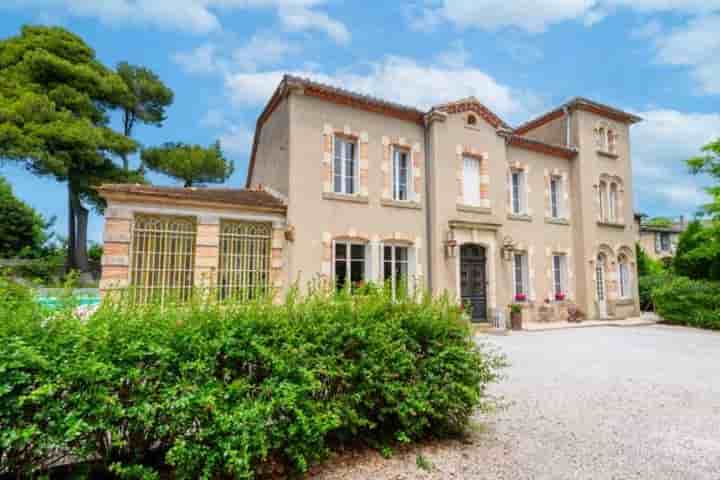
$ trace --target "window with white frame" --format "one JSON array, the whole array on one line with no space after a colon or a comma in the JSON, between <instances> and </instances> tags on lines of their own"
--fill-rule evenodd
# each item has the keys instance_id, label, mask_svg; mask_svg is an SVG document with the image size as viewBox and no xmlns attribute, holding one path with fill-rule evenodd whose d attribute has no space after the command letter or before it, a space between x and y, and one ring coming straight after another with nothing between
<instances>
[{"instance_id":1,"label":"window with white frame","mask_svg":"<svg viewBox=\"0 0 720 480\"><path fill-rule=\"evenodd\" d=\"M607 221L608 217L607 216L607 204L606 206L607 198L607 185L605 181L601 181L598 188L600 216L600 221Z\"/></svg>"},{"instance_id":2,"label":"window with white frame","mask_svg":"<svg viewBox=\"0 0 720 480\"><path fill-rule=\"evenodd\" d=\"M567 258L565 254L554 254L552 257L552 268L553 292L555 300L564 300L567 293Z\"/></svg>"},{"instance_id":3,"label":"window with white frame","mask_svg":"<svg viewBox=\"0 0 720 480\"><path fill-rule=\"evenodd\" d=\"M526 202L525 179L525 172L521 170L512 170L511 175L511 202L512 214L521 215L526 212Z\"/></svg>"},{"instance_id":4,"label":"window with white frame","mask_svg":"<svg viewBox=\"0 0 720 480\"><path fill-rule=\"evenodd\" d=\"M410 163L410 153L408 150L397 147L393 149L393 199L402 201L410 199L410 193L409 189L411 168Z\"/></svg>"},{"instance_id":5,"label":"window with white frame","mask_svg":"<svg viewBox=\"0 0 720 480\"><path fill-rule=\"evenodd\" d=\"M618 270L619 280L620 298L629 298L632 296L631 291L631 272L629 263L628 258L624 255L620 255L618 259Z\"/></svg>"},{"instance_id":6,"label":"window with white frame","mask_svg":"<svg viewBox=\"0 0 720 480\"><path fill-rule=\"evenodd\" d=\"M616 183L611 183L608 194L608 220L612 222L617 222L617 215L618 193L618 188Z\"/></svg>"},{"instance_id":7,"label":"window with white frame","mask_svg":"<svg viewBox=\"0 0 720 480\"><path fill-rule=\"evenodd\" d=\"M383 245L383 279L386 284L391 290L394 298L406 295L408 292L410 269L410 249L408 246L394 245Z\"/></svg>"},{"instance_id":8,"label":"window with white frame","mask_svg":"<svg viewBox=\"0 0 720 480\"><path fill-rule=\"evenodd\" d=\"M607 129L607 151L610 153L615 153L616 149L616 140L617 136L615 132L611 129Z\"/></svg>"},{"instance_id":9,"label":"window with white frame","mask_svg":"<svg viewBox=\"0 0 720 480\"><path fill-rule=\"evenodd\" d=\"M558 218L562 217L561 206L562 178L553 175L550 179L550 202L551 218Z\"/></svg>"},{"instance_id":10,"label":"window with white frame","mask_svg":"<svg viewBox=\"0 0 720 480\"><path fill-rule=\"evenodd\" d=\"M522 301L527 300L529 293L528 264L528 257L526 253L516 252L513 257L513 274L514 296L516 301Z\"/></svg>"},{"instance_id":11,"label":"window with white frame","mask_svg":"<svg viewBox=\"0 0 720 480\"><path fill-rule=\"evenodd\" d=\"M336 135L334 145L334 161L333 165L334 185L334 193L353 194L356 192L357 178L356 143L352 139Z\"/></svg>"},{"instance_id":12,"label":"window with white frame","mask_svg":"<svg viewBox=\"0 0 720 480\"><path fill-rule=\"evenodd\" d=\"M366 280L366 266L367 248L366 244L347 241L335 241L333 254L334 260L334 276L337 289L343 289L349 282L352 289Z\"/></svg>"},{"instance_id":13,"label":"window with white frame","mask_svg":"<svg viewBox=\"0 0 720 480\"><path fill-rule=\"evenodd\" d=\"M480 159L475 157L466 156L463 160L463 192L464 202L466 205L479 206L481 202L480 201Z\"/></svg>"}]
</instances>

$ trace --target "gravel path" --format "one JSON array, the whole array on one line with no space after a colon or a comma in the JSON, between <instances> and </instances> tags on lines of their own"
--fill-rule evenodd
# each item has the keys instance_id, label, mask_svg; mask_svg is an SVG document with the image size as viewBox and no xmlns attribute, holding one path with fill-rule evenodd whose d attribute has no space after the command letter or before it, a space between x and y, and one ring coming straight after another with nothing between
<instances>
[{"instance_id":1,"label":"gravel path","mask_svg":"<svg viewBox=\"0 0 720 480\"><path fill-rule=\"evenodd\" d=\"M485 337L486 341L501 346L511 362L505 381L493 388L493 393L505 397L508 407L489 416L477 416L475 431L466 442L452 441L413 448L386 460L371 452L353 456L341 456L311 476L325 480L346 479L554 479L720 479L720 334L676 327L655 326L631 328L603 327L536 333L518 333L505 337Z\"/></svg>"}]
</instances>

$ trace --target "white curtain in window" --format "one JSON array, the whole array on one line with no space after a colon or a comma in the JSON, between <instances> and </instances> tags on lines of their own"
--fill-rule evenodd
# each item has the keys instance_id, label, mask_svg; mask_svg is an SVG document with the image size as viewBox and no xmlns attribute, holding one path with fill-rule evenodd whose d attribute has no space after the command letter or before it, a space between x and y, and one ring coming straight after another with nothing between
<instances>
[{"instance_id":1,"label":"white curtain in window","mask_svg":"<svg viewBox=\"0 0 720 480\"><path fill-rule=\"evenodd\" d=\"M480 205L480 160L472 157L464 157L463 186L464 202L469 205Z\"/></svg>"},{"instance_id":2,"label":"white curtain in window","mask_svg":"<svg viewBox=\"0 0 720 480\"><path fill-rule=\"evenodd\" d=\"M620 295L622 298L626 298L630 297L630 270L627 261L621 261L619 264L619 275L620 291Z\"/></svg>"}]
</instances>

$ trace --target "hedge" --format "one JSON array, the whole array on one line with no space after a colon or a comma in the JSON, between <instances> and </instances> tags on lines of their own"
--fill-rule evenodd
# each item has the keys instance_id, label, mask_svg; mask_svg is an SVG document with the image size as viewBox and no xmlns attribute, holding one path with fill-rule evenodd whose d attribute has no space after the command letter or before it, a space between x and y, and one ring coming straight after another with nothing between
<instances>
[{"instance_id":1,"label":"hedge","mask_svg":"<svg viewBox=\"0 0 720 480\"><path fill-rule=\"evenodd\" d=\"M720 283L700 280L693 280L683 277L670 277L665 283L653 289L652 298L656 308L656 312L668 323L679 325L684 325L708 329L720 330Z\"/></svg>"},{"instance_id":2,"label":"hedge","mask_svg":"<svg viewBox=\"0 0 720 480\"><path fill-rule=\"evenodd\" d=\"M672 277L668 274L653 274L655 275L640 276L638 281L640 305L641 311L655 311L655 306L652 297L653 291L657 288L671 281Z\"/></svg>"},{"instance_id":3,"label":"hedge","mask_svg":"<svg viewBox=\"0 0 720 480\"><path fill-rule=\"evenodd\" d=\"M125 478L156 478L169 470L174 478L254 478L258 472L303 472L339 445L358 442L379 446L460 432L477 409L486 410L494 404L486 394L487 385L497 380L505 361L498 353L475 346L468 326L453 303L444 298L396 301L384 290L360 294L318 292L303 298L292 296L281 306L264 301L242 304L219 304L196 301L181 307L133 307L122 301L106 302L88 321L79 320L71 307L51 313L39 307L17 287L0 280L0 474L31 475L58 461L86 462Z\"/></svg>"}]
</instances>

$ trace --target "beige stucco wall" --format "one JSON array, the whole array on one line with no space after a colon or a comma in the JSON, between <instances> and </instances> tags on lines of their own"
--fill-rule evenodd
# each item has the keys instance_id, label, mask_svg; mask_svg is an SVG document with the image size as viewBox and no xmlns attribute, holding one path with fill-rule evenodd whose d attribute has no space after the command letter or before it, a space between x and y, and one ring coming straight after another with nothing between
<instances>
[{"instance_id":1,"label":"beige stucco wall","mask_svg":"<svg viewBox=\"0 0 720 480\"><path fill-rule=\"evenodd\" d=\"M256 156L260 161L255 163L251 188L260 185L270 186L275 190L283 195L287 196L289 188L289 178L288 174L289 164L289 137L290 133L289 122L289 107L287 99L282 99L273 113L267 120L261 129Z\"/></svg>"},{"instance_id":2,"label":"beige stucco wall","mask_svg":"<svg viewBox=\"0 0 720 480\"><path fill-rule=\"evenodd\" d=\"M571 144L581 152L570 160L506 145L505 139L490 125L481 120L474 126L466 125L466 114L436 114L426 130L430 155L426 162L425 128L417 124L328 102L293 91L271 118L279 115L276 128L281 130L287 117L287 135L262 133L252 184L262 183L288 195L287 224L294 234L286 249L286 283L297 282L302 286L319 278L329 278L332 271L332 240L349 238L369 243L375 260L380 256L378 245L384 241L402 242L416 246L415 269L422 283L431 271L433 292L459 294L459 256L447 259L444 245L451 223L464 226L453 229L458 243L476 243L487 247L488 310L505 309L513 300L511 264L502 258L501 247L506 236L529 255L531 292L527 318L536 319L537 309L552 292L551 253L566 253L568 260L568 294L590 318L597 316L593 262L600 250L607 251L610 261L607 273L611 310L617 318L633 315L639 311L635 275L632 279L635 295L628 301L617 302L612 293L617 290L616 257L622 249L635 264L629 131L628 126L602 118L620 134L617 144L617 159L597 154L593 130L600 117L582 110L571 113ZM418 184L419 202L402 207L387 201L388 145L392 143L400 143L411 149L421 175ZM332 136L336 134L356 137L359 147L361 189L351 198L330 194ZM607 225L598 223L597 186L601 174L622 179L621 225ZM465 152L481 159L481 209L462 206L462 157ZM509 217L508 168L522 167L527 173L529 218L519 219ZM566 222L550 222L547 218L548 175L560 175L564 180ZM550 143L565 144L566 118L560 118L530 135ZM272 157L273 174L258 174L272 145L263 145L287 138L287 161L282 164ZM379 259L368 279L380 279ZM426 204L433 205L426 220ZM425 180L431 179L426 197Z\"/></svg>"},{"instance_id":3,"label":"beige stucco wall","mask_svg":"<svg viewBox=\"0 0 720 480\"><path fill-rule=\"evenodd\" d=\"M532 130L523 136L547 143L557 145L567 145L567 118L564 114L563 116L548 122Z\"/></svg>"},{"instance_id":4,"label":"beige stucco wall","mask_svg":"<svg viewBox=\"0 0 720 480\"><path fill-rule=\"evenodd\" d=\"M661 260L672 256L673 252L658 252L656 249L656 232L652 231L640 230L638 240L645 253L651 258L657 260ZM670 238L671 245L676 246L679 240L679 234L671 231Z\"/></svg>"},{"instance_id":5,"label":"beige stucco wall","mask_svg":"<svg viewBox=\"0 0 720 480\"><path fill-rule=\"evenodd\" d=\"M329 280L332 270L331 249L332 239L349 238L370 243L373 257L378 259L380 242L405 242L415 246L415 272L418 282L423 283L426 276L425 214L424 157L425 151L423 129L419 125L374 113L361 111L294 93L289 97L291 126L290 139L290 182L287 220L294 233L294 240L289 247L289 269L292 273L292 280L303 286L321 276ZM401 143L414 150L414 158L423 174L419 189L420 200L417 205L407 204L406 208L390 205L382 199L385 182L383 161L388 141ZM360 152L361 190L357 196L346 197L324 193L330 159L326 150L327 137L334 133L356 136L360 145ZM366 170L367 178L363 177L362 170ZM379 259L373 266L379 268ZM374 279L380 279L378 270Z\"/></svg>"}]
</instances>

